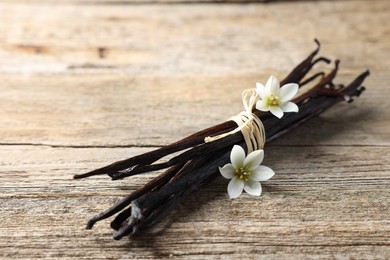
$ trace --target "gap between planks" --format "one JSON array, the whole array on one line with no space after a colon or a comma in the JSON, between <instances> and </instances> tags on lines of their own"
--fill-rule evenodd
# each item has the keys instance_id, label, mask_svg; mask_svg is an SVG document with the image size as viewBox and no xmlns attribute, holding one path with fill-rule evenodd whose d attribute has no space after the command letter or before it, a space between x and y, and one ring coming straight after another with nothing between
<instances>
[{"instance_id":1,"label":"gap between planks","mask_svg":"<svg viewBox=\"0 0 390 260\"><path fill-rule=\"evenodd\" d=\"M54 4L52 0L33 0L29 1L23 0L3 0L4 4L8 2L12 3L31 4L31 5L38 4L68 5L113 5L117 6L132 5L187 5L210 4L218 4L216 5L225 4L268 4L272 3L295 2L334 2L339 1L352 2L356 2L367 1L365 0L69 0L71 1L63 0L56 0ZM383 2L388 0L370 0L373 1L383 1Z\"/></svg>"},{"instance_id":2,"label":"gap between planks","mask_svg":"<svg viewBox=\"0 0 390 260\"><path fill-rule=\"evenodd\" d=\"M163 145L144 144L140 145L133 144L115 145L66 145L56 144L34 143L0 143L0 146L33 146L38 147L61 148L79 149L94 148L110 148L114 149L121 148L154 148L156 149L164 147ZM390 145L384 144L267 144L267 147L381 147L385 148L386 147L390 147Z\"/></svg>"}]
</instances>

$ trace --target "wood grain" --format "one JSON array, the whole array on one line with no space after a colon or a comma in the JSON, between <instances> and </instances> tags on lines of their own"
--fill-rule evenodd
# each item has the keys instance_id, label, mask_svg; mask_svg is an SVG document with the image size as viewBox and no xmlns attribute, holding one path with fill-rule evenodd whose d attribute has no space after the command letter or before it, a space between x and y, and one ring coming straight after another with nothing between
<instances>
[{"instance_id":1,"label":"wood grain","mask_svg":"<svg viewBox=\"0 0 390 260\"><path fill-rule=\"evenodd\" d=\"M295 2L300 0L3 0L3 2L7 2L29 4L46 4L59 5L66 4L91 5L153 5L162 5L185 4L249 4L258 3L281 2ZM361 1L359 0L326 0L329 1ZM387 1L385 0L372 0L375 1ZM324 1L322 0L311 0L314 1Z\"/></svg>"},{"instance_id":2,"label":"wood grain","mask_svg":"<svg viewBox=\"0 0 390 260\"><path fill-rule=\"evenodd\" d=\"M388 147L354 147L355 152L351 154L351 147L269 147L265 164L273 167L278 174L264 185L264 195L257 200L245 195L237 200L228 200L226 192L226 180L219 178L186 202L171 219L174 223L164 223L144 237L133 240L111 241L111 232L106 221L100 223L91 231L84 230L84 225L89 217L109 207L112 203L152 177L148 175L138 176L133 179L113 182L105 178L76 181L70 180L73 173L95 167L100 163L108 163L116 158L134 155L150 150L145 148L110 148L58 148L23 146L3 146L1 150L2 207L8 209L1 219L3 227L0 232L0 248L3 256L32 257L60 257L121 258L147 258L173 255L179 258L197 258L201 255L208 259L241 255L250 258L257 254L274 259L296 253L302 257L314 257L316 253L326 252L341 256L347 251L350 257L360 257L371 253L379 258L389 253L390 228L388 218L390 193L388 189L390 185ZM297 154L304 159L297 163ZM22 155L18 161L14 153ZM159 230L158 236L152 235Z\"/></svg>"},{"instance_id":3,"label":"wood grain","mask_svg":"<svg viewBox=\"0 0 390 260\"><path fill-rule=\"evenodd\" d=\"M0 203L0 259L260 259L390 259L390 173L390 102L389 77L390 57L390 5L388 1L291 1L263 4L184 4L168 4L155 1L141 4L128 4L132 1L4 1L0 3ZM368 67L371 71L366 93L352 104L341 104L268 145L264 164L273 168L278 174L263 185L263 194L259 199L245 195L235 200L229 200L226 191L227 181L220 177L192 196L163 223L142 237L113 241L109 221L100 222L91 230L84 230L86 221L158 174L146 174L119 181L111 181L105 176L75 181L71 176L145 152L222 121L241 110L240 94L243 89L251 87L258 81L265 81L270 74L282 77L314 48L313 38L319 38L323 44L322 54L342 60L338 82L347 82Z\"/></svg>"},{"instance_id":4,"label":"wood grain","mask_svg":"<svg viewBox=\"0 0 390 260\"><path fill-rule=\"evenodd\" d=\"M342 58L342 65L346 73L353 74L367 67L374 71L386 71L390 64L389 53L389 4L385 1L334 2L320 1L320 2L232 5L141 5L135 6L107 5L99 6L89 5L83 6L65 5L55 6L48 4L35 5L11 4L0 4L0 41L1 53L0 72L21 75L48 74L105 75L150 76L165 75L172 76L213 74L226 76L232 73L286 73L314 47L313 39L318 38L323 44L323 54L336 58ZM353 42L353 52L348 50Z\"/></svg>"},{"instance_id":5,"label":"wood grain","mask_svg":"<svg viewBox=\"0 0 390 260\"><path fill-rule=\"evenodd\" d=\"M78 146L149 146L164 145L202 129L221 122L241 110L240 86L251 86L256 80L256 75L229 75L224 78L217 76L202 76L139 78L128 77L78 76L61 77L55 76L36 76L25 78L3 76L3 84L0 88L2 99L2 109L0 113L0 134L2 143L15 144L29 143L34 144ZM342 104L326 113L318 119L304 126L301 130L304 134L291 136L291 139L286 139L282 144L291 145L304 144L309 145L330 144L367 145L390 145L390 136L387 123L390 118L390 105L385 98L390 95L390 89L382 85L378 79L370 79L367 93L350 105ZM341 77L346 83L352 77ZM30 87L34 90L19 94ZM184 92L182 86L186 86ZM340 113L343 117L339 118Z\"/></svg>"}]
</instances>

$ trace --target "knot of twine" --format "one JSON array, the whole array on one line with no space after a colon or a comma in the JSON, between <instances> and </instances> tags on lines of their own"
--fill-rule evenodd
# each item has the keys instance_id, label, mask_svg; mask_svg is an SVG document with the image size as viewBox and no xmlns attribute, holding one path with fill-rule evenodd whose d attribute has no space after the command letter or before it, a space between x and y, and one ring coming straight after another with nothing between
<instances>
[{"instance_id":1,"label":"knot of twine","mask_svg":"<svg viewBox=\"0 0 390 260\"><path fill-rule=\"evenodd\" d=\"M263 124L261 120L255 115L254 115L252 110L257 100L258 94L256 89L245 89L242 94L242 99L245 110L234 116L229 119L233 121L239 126L231 131L215 136L211 137L209 136L204 139L205 143L209 143L226 137L241 131L245 141L247 148L247 153L249 153L256 150L263 149L265 142L265 132Z\"/></svg>"}]
</instances>

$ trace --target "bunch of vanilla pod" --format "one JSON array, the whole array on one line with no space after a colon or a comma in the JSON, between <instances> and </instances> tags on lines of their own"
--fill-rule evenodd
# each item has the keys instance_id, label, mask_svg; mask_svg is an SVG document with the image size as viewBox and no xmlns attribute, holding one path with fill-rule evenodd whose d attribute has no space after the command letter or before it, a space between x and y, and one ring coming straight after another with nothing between
<instances>
[{"instance_id":1,"label":"bunch of vanilla pod","mask_svg":"<svg viewBox=\"0 0 390 260\"><path fill-rule=\"evenodd\" d=\"M236 122L228 121L198 132L172 144L160 148L125 160L119 161L99 169L83 174L73 176L77 179L102 174L107 174L114 180L120 179L138 174L165 169L161 174L133 192L106 211L89 220L86 228L91 229L96 222L117 214L110 224L114 231L114 240L130 234L136 234L153 225L170 213L184 199L219 175L218 166L224 165L228 162L231 149L235 144L246 147L242 134L238 132L216 141L208 143L204 142L205 137L214 136L228 132L236 128ZM316 39L317 49L291 71L287 77L281 81L281 85L288 83L298 83L300 87L311 84L310 88L292 101L299 106L299 113L288 113L281 119L257 110L253 113L264 123L267 143L271 141L307 120L318 115L327 109L340 102L345 101L352 102L352 98L360 95L364 89L362 83L369 74L369 71L364 72L348 85L335 84L334 80L338 72L339 61L335 60L333 70L327 74L323 72L311 73L313 66L319 62L332 63L329 59L323 57L315 58L319 51L320 45ZM164 163L154 163L165 156L181 151L183 152ZM306 77L310 73L311 77Z\"/></svg>"}]
</instances>

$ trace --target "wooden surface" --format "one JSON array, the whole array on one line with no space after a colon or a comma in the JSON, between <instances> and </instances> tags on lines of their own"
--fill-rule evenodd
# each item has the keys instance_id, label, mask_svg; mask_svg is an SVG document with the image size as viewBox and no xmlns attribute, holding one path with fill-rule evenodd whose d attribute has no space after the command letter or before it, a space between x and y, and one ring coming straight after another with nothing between
<instances>
[{"instance_id":1,"label":"wooden surface","mask_svg":"<svg viewBox=\"0 0 390 260\"><path fill-rule=\"evenodd\" d=\"M157 258L200 259L300 259L314 258L361 259L390 259L390 156L390 73L390 1L291 1L262 4L217 4L197 3L165 4L161 1L142 2L122 1L38 1L18 0L0 2L0 206L0 258L91 259L146 259ZM351 104L341 104L267 146L265 163L277 172L275 177L263 185L263 194L259 199L244 195L235 200L229 200L226 191L227 181L220 177L187 200L166 222L142 237L113 241L109 221L100 222L91 230L84 230L86 221L156 175L149 174L115 182L103 177L74 181L72 175L145 152L222 121L241 110L240 93L258 81L264 82L271 73L282 77L314 48L313 38L319 38L322 43L322 54L342 60L338 82L347 82L368 67L371 72L364 95Z\"/></svg>"}]
</instances>

